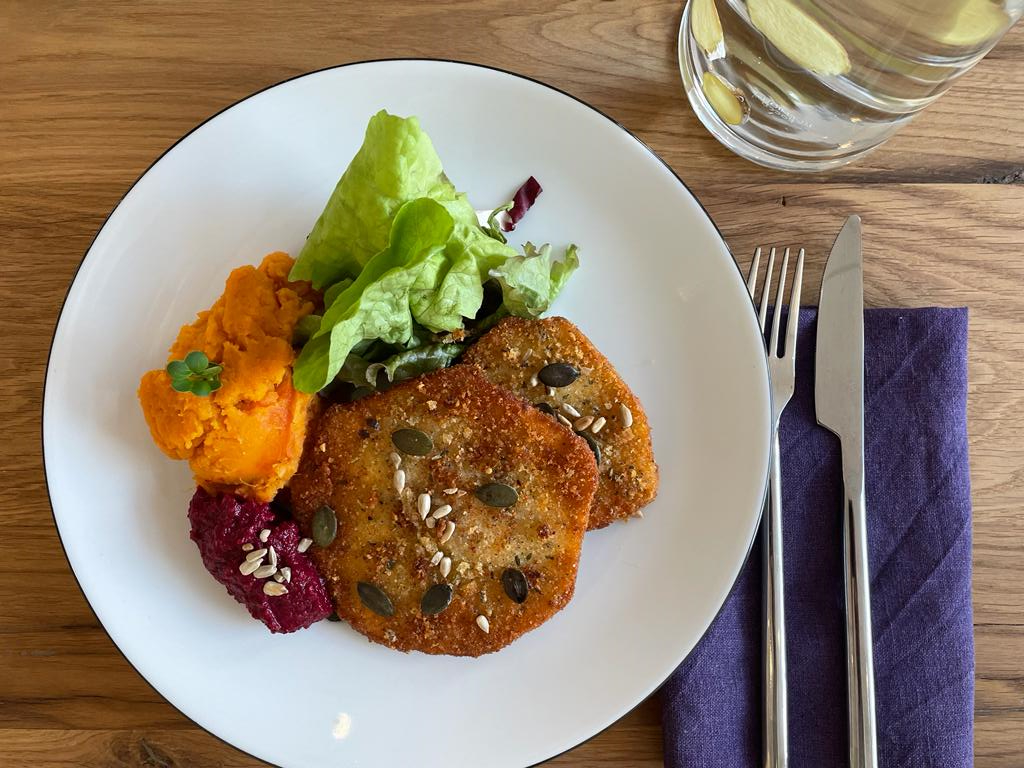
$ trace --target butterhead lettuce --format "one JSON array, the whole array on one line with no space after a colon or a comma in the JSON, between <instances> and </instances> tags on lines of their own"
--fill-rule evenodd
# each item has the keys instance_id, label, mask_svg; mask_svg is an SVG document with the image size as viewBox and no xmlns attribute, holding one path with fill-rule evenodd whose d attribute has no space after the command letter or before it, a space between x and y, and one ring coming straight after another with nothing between
<instances>
[{"instance_id":1,"label":"butterhead lettuce","mask_svg":"<svg viewBox=\"0 0 1024 768\"><path fill-rule=\"evenodd\" d=\"M364 143L341 178L307 240L291 272L292 280L309 280L324 293L325 308L315 331L311 320L303 330L308 337L295 363L293 377L297 390L316 393L336 378L354 349L388 349L388 359L359 359L369 364L384 363L390 377L396 356L418 372L449 364L457 350L446 346L441 353L400 356L422 345L426 336L460 330L477 316L484 298L484 284L494 279L500 285L503 303L499 313L536 317L546 310L579 262L573 245L562 261L551 262L550 247L527 246L524 255L480 227L475 209L444 175L438 154L416 118L400 118L381 111L369 120Z\"/></svg>"}]
</instances>

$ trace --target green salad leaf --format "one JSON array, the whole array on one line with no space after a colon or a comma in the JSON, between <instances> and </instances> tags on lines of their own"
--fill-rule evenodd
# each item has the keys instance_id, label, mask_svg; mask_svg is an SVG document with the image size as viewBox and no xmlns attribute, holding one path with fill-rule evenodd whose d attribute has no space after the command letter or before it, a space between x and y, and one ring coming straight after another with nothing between
<instances>
[{"instance_id":1,"label":"green salad leaf","mask_svg":"<svg viewBox=\"0 0 1024 768\"><path fill-rule=\"evenodd\" d=\"M465 350L465 345L457 343L436 343L396 353L383 361L369 364L366 370L366 380L372 386L377 386L379 373L384 372L388 383L395 383L449 366Z\"/></svg>"},{"instance_id":2,"label":"green salad leaf","mask_svg":"<svg viewBox=\"0 0 1024 768\"><path fill-rule=\"evenodd\" d=\"M548 308L579 264L577 247L573 244L568 247L562 260L551 261L551 245L546 244L538 248L527 241L522 255L516 254L497 267L490 270L489 275L498 281L502 289L504 309L510 314L532 318L538 317Z\"/></svg>"},{"instance_id":3,"label":"green salad leaf","mask_svg":"<svg viewBox=\"0 0 1024 768\"><path fill-rule=\"evenodd\" d=\"M415 117L403 118L391 115L382 110L369 120L363 144L342 176L307 239L291 272L291 280L311 280L315 288L323 289L344 278L356 278L367 263L388 245L392 221L402 205L413 199L427 197L440 202L452 201L460 196L443 172L441 162L430 140Z\"/></svg>"},{"instance_id":4,"label":"green salad leaf","mask_svg":"<svg viewBox=\"0 0 1024 768\"><path fill-rule=\"evenodd\" d=\"M563 260L552 262L550 246L536 248L528 243L523 255L506 243L493 215L489 226L482 228L471 202L446 177L434 147L416 118L400 118L381 111L370 119L363 144L339 182L309 236L291 272L291 280L309 280L324 293L324 314L305 319L296 332L295 343L304 345L294 365L293 382L300 391L317 392L337 378L344 381L365 373L364 362L374 379L383 369L391 380L407 371L432 370L434 365L450 364L462 348L457 344L426 344L424 337L459 330L481 312L485 283L498 282L504 302L490 318L513 314L535 318L545 311L578 264L575 246L569 247Z\"/></svg>"},{"instance_id":5,"label":"green salad leaf","mask_svg":"<svg viewBox=\"0 0 1024 768\"><path fill-rule=\"evenodd\" d=\"M392 344L404 344L412 337L413 315L410 305L410 291L420 282L436 279L438 262L444 260L444 248L453 230L453 221L443 206L426 197L404 204L395 217L388 246L369 261L354 282L342 291L325 311L318 331L305 345L295 363L293 375L296 388L305 392L316 392L330 382L339 371L349 353L359 341L378 338Z\"/></svg>"}]
</instances>

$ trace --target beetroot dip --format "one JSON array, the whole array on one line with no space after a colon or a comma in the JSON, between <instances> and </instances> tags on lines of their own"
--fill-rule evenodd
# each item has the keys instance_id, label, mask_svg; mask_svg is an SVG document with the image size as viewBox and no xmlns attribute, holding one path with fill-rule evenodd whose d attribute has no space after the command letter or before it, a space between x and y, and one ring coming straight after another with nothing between
<instances>
[{"instance_id":1,"label":"beetroot dip","mask_svg":"<svg viewBox=\"0 0 1024 768\"><path fill-rule=\"evenodd\" d=\"M198 487L190 503L188 516L191 523L190 537L198 546L204 566L217 581L226 587L228 593L247 608L253 617L263 622L274 633L286 633L305 628L330 615L333 609L321 578L309 555L296 551L301 535L294 521L280 520L268 504L239 498L229 494L212 495ZM239 568L247 553L241 548L247 544L256 549L274 547L278 557L278 568L291 568L291 580L282 585L287 588L287 594L271 596L264 593L264 585L273 578L262 579L240 573ZM266 543L260 542L259 535L264 528L271 531Z\"/></svg>"}]
</instances>

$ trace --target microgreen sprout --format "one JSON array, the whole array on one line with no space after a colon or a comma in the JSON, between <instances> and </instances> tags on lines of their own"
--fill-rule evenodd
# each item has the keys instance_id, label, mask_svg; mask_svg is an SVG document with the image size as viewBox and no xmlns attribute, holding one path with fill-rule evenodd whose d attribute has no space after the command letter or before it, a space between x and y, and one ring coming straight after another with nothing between
<instances>
[{"instance_id":1,"label":"microgreen sprout","mask_svg":"<svg viewBox=\"0 0 1024 768\"><path fill-rule=\"evenodd\" d=\"M221 365L211 364L206 354L200 351L192 351L187 354L183 360L174 360L168 363L166 370L171 379L171 387L178 392L188 392L200 397L204 397L220 388L221 384L219 376L223 369Z\"/></svg>"}]
</instances>

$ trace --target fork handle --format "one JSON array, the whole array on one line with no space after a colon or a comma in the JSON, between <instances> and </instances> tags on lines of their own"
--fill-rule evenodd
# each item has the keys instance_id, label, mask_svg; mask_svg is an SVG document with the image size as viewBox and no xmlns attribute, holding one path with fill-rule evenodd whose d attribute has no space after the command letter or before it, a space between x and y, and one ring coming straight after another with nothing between
<instances>
[{"instance_id":1,"label":"fork handle","mask_svg":"<svg viewBox=\"0 0 1024 768\"><path fill-rule=\"evenodd\" d=\"M776 429L771 450L769 495L762 519L763 569L763 691L764 698L763 743L764 768L785 768L788 761L787 690L784 603L783 553L780 454L778 434Z\"/></svg>"},{"instance_id":2,"label":"fork handle","mask_svg":"<svg viewBox=\"0 0 1024 768\"><path fill-rule=\"evenodd\" d=\"M848 686L849 742L849 765L853 768L877 768L877 747L871 617L865 499L862 487L854 492L848 487L845 496L843 531L844 535L844 553Z\"/></svg>"}]
</instances>

